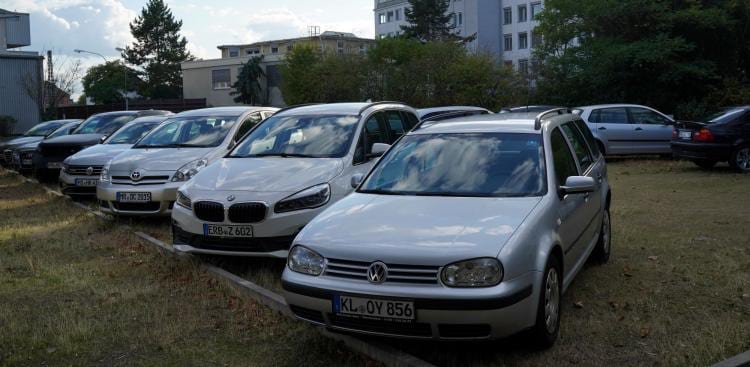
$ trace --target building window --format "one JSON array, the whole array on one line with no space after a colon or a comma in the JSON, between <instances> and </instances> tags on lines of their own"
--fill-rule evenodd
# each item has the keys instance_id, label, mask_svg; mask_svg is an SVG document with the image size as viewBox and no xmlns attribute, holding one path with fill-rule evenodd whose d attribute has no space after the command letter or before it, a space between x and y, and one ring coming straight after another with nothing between
<instances>
[{"instance_id":1,"label":"building window","mask_svg":"<svg viewBox=\"0 0 750 367\"><path fill-rule=\"evenodd\" d=\"M291 52L293 49L293 45L287 45L286 50L288 51L286 52Z\"/></svg>"},{"instance_id":2,"label":"building window","mask_svg":"<svg viewBox=\"0 0 750 367\"><path fill-rule=\"evenodd\" d=\"M513 47L513 39L512 34L505 34L504 37L504 51L512 51Z\"/></svg>"},{"instance_id":3,"label":"building window","mask_svg":"<svg viewBox=\"0 0 750 367\"><path fill-rule=\"evenodd\" d=\"M458 15L458 24L460 27L463 23L463 16L462 12L459 12Z\"/></svg>"},{"instance_id":4,"label":"building window","mask_svg":"<svg viewBox=\"0 0 750 367\"><path fill-rule=\"evenodd\" d=\"M254 49L247 49L246 51L246 55L256 55L260 54L260 49L256 48Z\"/></svg>"},{"instance_id":5,"label":"building window","mask_svg":"<svg viewBox=\"0 0 750 367\"><path fill-rule=\"evenodd\" d=\"M385 24L386 22L386 17L385 13L380 13L379 16L379 24Z\"/></svg>"},{"instance_id":6,"label":"building window","mask_svg":"<svg viewBox=\"0 0 750 367\"><path fill-rule=\"evenodd\" d=\"M527 5L525 4L518 6L518 22L526 22L527 20Z\"/></svg>"},{"instance_id":7,"label":"building window","mask_svg":"<svg viewBox=\"0 0 750 367\"><path fill-rule=\"evenodd\" d=\"M386 22L392 22L394 17L394 12L392 11L388 11L387 14L386 18Z\"/></svg>"},{"instance_id":8,"label":"building window","mask_svg":"<svg viewBox=\"0 0 750 367\"><path fill-rule=\"evenodd\" d=\"M525 32L523 32L518 34L518 48L521 49L527 49L528 47L528 34Z\"/></svg>"},{"instance_id":9,"label":"building window","mask_svg":"<svg viewBox=\"0 0 750 367\"><path fill-rule=\"evenodd\" d=\"M239 55L239 48L230 48L229 51L229 57L238 57Z\"/></svg>"},{"instance_id":10,"label":"building window","mask_svg":"<svg viewBox=\"0 0 750 367\"><path fill-rule=\"evenodd\" d=\"M531 46L532 48L536 48L540 46L542 42L542 38L541 35L536 32L532 32L531 42Z\"/></svg>"},{"instance_id":11,"label":"building window","mask_svg":"<svg viewBox=\"0 0 750 367\"><path fill-rule=\"evenodd\" d=\"M505 60L507 61L504 61L504 65L507 67L512 68L513 66L513 61L509 60Z\"/></svg>"},{"instance_id":12,"label":"building window","mask_svg":"<svg viewBox=\"0 0 750 367\"><path fill-rule=\"evenodd\" d=\"M507 25L512 24L512 8L510 7L508 7L503 9L503 14L504 24Z\"/></svg>"},{"instance_id":13,"label":"building window","mask_svg":"<svg viewBox=\"0 0 750 367\"><path fill-rule=\"evenodd\" d=\"M532 20L535 20L536 19L538 14L542 11L542 3L540 2L533 2L535 3L531 3L531 16Z\"/></svg>"},{"instance_id":14,"label":"building window","mask_svg":"<svg viewBox=\"0 0 750 367\"><path fill-rule=\"evenodd\" d=\"M396 21L400 21L401 19L401 9L396 9L395 12L395 19Z\"/></svg>"},{"instance_id":15,"label":"building window","mask_svg":"<svg viewBox=\"0 0 750 367\"><path fill-rule=\"evenodd\" d=\"M366 54L367 49L365 44L360 44L359 47L359 53L362 55Z\"/></svg>"},{"instance_id":16,"label":"building window","mask_svg":"<svg viewBox=\"0 0 750 367\"><path fill-rule=\"evenodd\" d=\"M278 47L274 46L276 47L271 47L271 53L275 54L278 53Z\"/></svg>"},{"instance_id":17,"label":"building window","mask_svg":"<svg viewBox=\"0 0 750 367\"><path fill-rule=\"evenodd\" d=\"M218 69L216 70L212 70L212 81L213 89L226 89L230 88L230 69Z\"/></svg>"},{"instance_id":18,"label":"building window","mask_svg":"<svg viewBox=\"0 0 750 367\"><path fill-rule=\"evenodd\" d=\"M519 73L523 75L527 75L529 71L529 64L527 59L522 59L518 61L518 69Z\"/></svg>"},{"instance_id":19,"label":"building window","mask_svg":"<svg viewBox=\"0 0 750 367\"><path fill-rule=\"evenodd\" d=\"M343 54L344 52L344 41L340 40L338 40L337 43L337 51L339 54Z\"/></svg>"}]
</instances>

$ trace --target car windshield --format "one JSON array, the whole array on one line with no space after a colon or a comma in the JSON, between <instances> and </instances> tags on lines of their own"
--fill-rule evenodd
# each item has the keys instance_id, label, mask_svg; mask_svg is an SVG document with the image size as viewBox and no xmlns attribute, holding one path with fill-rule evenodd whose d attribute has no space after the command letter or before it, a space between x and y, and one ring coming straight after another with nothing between
<instances>
[{"instance_id":1,"label":"car windshield","mask_svg":"<svg viewBox=\"0 0 750 367\"><path fill-rule=\"evenodd\" d=\"M283 116L271 117L254 130L235 148L229 157L260 157L269 156L323 158L343 157L347 154L359 120L358 116L338 115L312 115L308 116Z\"/></svg>"},{"instance_id":2,"label":"car windshield","mask_svg":"<svg viewBox=\"0 0 750 367\"><path fill-rule=\"evenodd\" d=\"M540 196L546 191L545 175L541 164L543 154L540 134L507 133L452 133L450 134L421 134L405 136L381 161L362 185L358 192L397 195L494 197Z\"/></svg>"},{"instance_id":3,"label":"car windshield","mask_svg":"<svg viewBox=\"0 0 750 367\"><path fill-rule=\"evenodd\" d=\"M26 132L23 136L46 136L54 131L61 126L59 123L43 123L37 125Z\"/></svg>"},{"instance_id":4,"label":"car windshield","mask_svg":"<svg viewBox=\"0 0 750 367\"><path fill-rule=\"evenodd\" d=\"M68 124L70 125L65 125L59 128L47 136L46 138L49 139L67 135L74 129L79 125L76 124Z\"/></svg>"},{"instance_id":5,"label":"car windshield","mask_svg":"<svg viewBox=\"0 0 750 367\"><path fill-rule=\"evenodd\" d=\"M705 120L707 124L718 124L730 122L736 119L746 111L744 108L729 108L731 109L726 109L712 115L706 118Z\"/></svg>"},{"instance_id":6,"label":"car windshield","mask_svg":"<svg viewBox=\"0 0 750 367\"><path fill-rule=\"evenodd\" d=\"M220 145L236 122L238 116L188 116L171 118L155 129L138 142L135 148L154 148L207 147L215 147Z\"/></svg>"},{"instance_id":7,"label":"car windshield","mask_svg":"<svg viewBox=\"0 0 750 367\"><path fill-rule=\"evenodd\" d=\"M134 119L136 115L129 114L127 115L108 115L92 116L81 124L72 134L100 134L109 135L116 131L128 122Z\"/></svg>"},{"instance_id":8,"label":"car windshield","mask_svg":"<svg viewBox=\"0 0 750 367\"><path fill-rule=\"evenodd\" d=\"M160 123L157 121L152 122L146 122L140 123L136 122L134 125L126 126L110 137L104 144L135 144L138 140L144 136L156 126Z\"/></svg>"}]
</instances>

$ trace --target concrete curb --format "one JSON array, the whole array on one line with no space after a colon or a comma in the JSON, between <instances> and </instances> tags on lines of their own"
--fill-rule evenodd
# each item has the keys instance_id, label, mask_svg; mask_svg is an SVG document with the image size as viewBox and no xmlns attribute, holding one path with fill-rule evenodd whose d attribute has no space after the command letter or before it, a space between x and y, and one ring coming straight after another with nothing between
<instances>
[{"instance_id":1,"label":"concrete curb","mask_svg":"<svg viewBox=\"0 0 750 367\"><path fill-rule=\"evenodd\" d=\"M750 350L715 364L710 367L750 367Z\"/></svg>"}]
</instances>

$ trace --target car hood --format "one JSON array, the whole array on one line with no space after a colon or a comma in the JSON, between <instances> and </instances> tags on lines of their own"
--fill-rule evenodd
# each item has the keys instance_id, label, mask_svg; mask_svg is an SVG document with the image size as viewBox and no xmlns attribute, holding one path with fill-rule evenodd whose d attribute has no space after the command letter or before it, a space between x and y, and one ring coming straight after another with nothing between
<instances>
[{"instance_id":1,"label":"car hood","mask_svg":"<svg viewBox=\"0 0 750 367\"><path fill-rule=\"evenodd\" d=\"M296 158L264 157L262 158L224 158L204 169L190 181L186 187L187 190L200 190L211 191L215 190L230 191L269 192L297 192L314 185L328 182L341 173L344 167L340 158Z\"/></svg>"},{"instance_id":2,"label":"car hood","mask_svg":"<svg viewBox=\"0 0 750 367\"><path fill-rule=\"evenodd\" d=\"M136 169L144 169L150 171L175 171L190 162L200 159L217 148L210 147L208 148L151 148L147 149L137 148L130 149L117 156L110 164L110 172L120 171L131 172Z\"/></svg>"},{"instance_id":3,"label":"car hood","mask_svg":"<svg viewBox=\"0 0 750 367\"><path fill-rule=\"evenodd\" d=\"M85 145L93 145L101 143L101 138L105 135L101 134L77 134L73 135L67 135L45 140L39 144L43 146L68 145L74 145L78 146Z\"/></svg>"},{"instance_id":4,"label":"car hood","mask_svg":"<svg viewBox=\"0 0 750 367\"><path fill-rule=\"evenodd\" d=\"M28 143L20 146L16 148L16 150L21 151L27 151L31 150L32 151L36 150L41 141L35 141L37 142Z\"/></svg>"},{"instance_id":5,"label":"car hood","mask_svg":"<svg viewBox=\"0 0 750 367\"><path fill-rule=\"evenodd\" d=\"M126 150L130 149L131 144L99 144L85 149L69 157L64 162L71 165L95 165L100 166L104 165L117 155Z\"/></svg>"},{"instance_id":6,"label":"car hood","mask_svg":"<svg viewBox=\"0 0 750 367\"><path fill-rule=\"evenodd\" d=\"M25 144L42 141L44 137L38 136L23 136L21 137L17 137L0 143L0 149L4 150L7 149L12 149L16 148Z\"/></svg>"},{"instance_id":7,"label":"car hood","mask_svg":"<svg viewBox=\"0 0 750 367\"><path fill-rule=\"evenodd\" d=\"M310 247L325 257L368 262L381 261L389 263L440 266L462 260L483 257L496 257L508 240L540 201L541 197L517 198L490 198L402 196L378 195L354 193L336 203L312 220L295 239L295 243Z\"/></svg>"}]
</instances>

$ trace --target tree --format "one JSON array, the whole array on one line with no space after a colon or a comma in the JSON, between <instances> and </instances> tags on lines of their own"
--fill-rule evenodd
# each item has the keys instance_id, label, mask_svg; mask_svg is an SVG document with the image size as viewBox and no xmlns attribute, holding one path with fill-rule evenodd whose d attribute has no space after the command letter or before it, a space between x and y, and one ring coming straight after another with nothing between
<instances>
[{"instance_id":1,"label":"tree","mask_svg":"<svg viewBox=\"0 0 750 367\"><path fill-rule=\"evenodd\" d=\"M320 60L319 56L312 47L304 45L297 45L286 55L284 64L281 67L282 83L281 87L285 102L290 105L314 102L318 102L317 98L318 86L314 83L318 80L314 68Z\"/></svg>"},{"instance_id":2,"label":"tree","mask_svg":"<svg viewBox=\"0 0 750 367\"><path fill-rule=\"evenodd\" d=\"M90 68L82 80L85 95L91 98L94 103L99 104L107 104L116 103L124 101L123 91L127 85L126 93L138 90L143 83L136 71L128 67L118 60L95 66ZM127 72L127 81L124 79Z\"/></svg>"},{"instance_id":3,"label":"tree","mask_svg":"<svg viewBox=\"0 0 750 367\"><path fill-rule=\"evenodd\" d=\"M260 78L265 76L265 73L260 65L264 56L250 58L249 62L244 63L239 73L237 80L232 86L235 90L229 94L235 97L233 102L251 105L256 105L262 101Z\"/></svg>"},{"instance_id":4,"label":"tree","mask_svg":"<svg viewBox=\"0 0 750 367\"><path fill-rule=\"evenodd\" d=\"M138 68L142 75L145 82L140 94L150 98L181 98L182 91L181 63L193 59L192 55L186 50L187 40L180 35L182 21L175 20L169 7L161 0L150 0L141 13L130 25L131 32L135 39L134 43L126 48L122 55L128 63Z\"/></svg>"},{"instance_id":5,"label":"tree","mask_svg":"<svg viewBox=\"0 0 750 367\"><path fill-rule=\"evenodd\" d=\"M52 78L51 80L39 80L36 73L28 73L22 76L22 85L24 90L29 97L37 101L41 111L42 117L45 120L53 119L57 117L57 106L66 98L75 93L76 86L82 74L82 68L80 60L75 60L65 57L55 57Z\"/></svg>"},{"instance_id":6,"label":"tree","mask_svg":"<svg viewBox=\"0 0 750 367\"><path fill-rule=\"evenodd\" d=\"M422 42L439 41L456 41L460 40L465 42L473 40L474 36L463 38L454 33L455 27L454 21L455 13L448 13L449 6L449 2L444 0L409 0L410 7L406 7L404 12L408 25L400 26L404 37L418 40Z\"/></svg>"}]
</instances>

